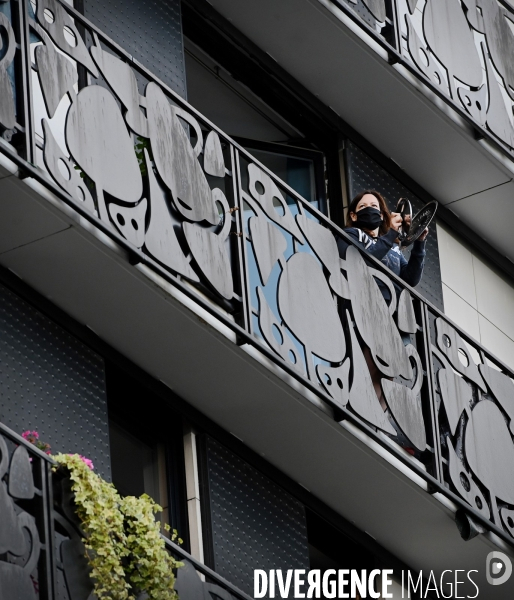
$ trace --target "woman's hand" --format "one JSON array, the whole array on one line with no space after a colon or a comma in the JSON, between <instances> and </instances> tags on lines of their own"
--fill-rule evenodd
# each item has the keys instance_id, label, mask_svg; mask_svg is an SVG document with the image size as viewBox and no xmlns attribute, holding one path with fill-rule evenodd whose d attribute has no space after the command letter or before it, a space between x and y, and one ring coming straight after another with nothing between
<instances>
[{"instance_id":1,"label":"woman's hand","mask_svg":"<svg viewBox=\"0 0 514 600\"><path fill-rule=\"evenodd\" d=\"M424 241L427 237L429 232L429 228L427 226L419 238L418 237L418 241Z\"/></svg>"},{"instance_id":2,"label":"woman's hand","mask_svg":"<svg viewBox=\"0 0 514 600\"><path fill-rule=\"evenodd\" d=\"M392 212L391 215L390 227L399 232L399 230L402 224L403 219L400 213Z\"/></svg>"}]
</instances>

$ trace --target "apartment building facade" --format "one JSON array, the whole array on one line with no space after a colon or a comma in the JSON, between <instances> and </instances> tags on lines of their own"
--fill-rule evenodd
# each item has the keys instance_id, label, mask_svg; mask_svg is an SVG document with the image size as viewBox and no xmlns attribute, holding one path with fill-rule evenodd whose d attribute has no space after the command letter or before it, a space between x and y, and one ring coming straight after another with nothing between
<instances>
[{"instance_id":1,"label":"apartment building facade","mask_svg":"<svg viewBox=\"0 0 514 600\"><path fill-rule=\"evenodd\" d=\"M507 598L514 582L493 586L487 582L486 558L494 550L513 556L514 520L514 265L510 223L514 165L514 73L509 54L514 51L514 8L508 0L170 0L102 2L98 0L9 0L0 3L3 48L0 60L0 385L1 519L0 587L26 599L26 589L44 599L88 600L92 591L75 527L48 459L19 437L24 430L36 430L55 452L77 452L92 459L96 470L126 496L147 493L164 507L163 517L185 541L181 547L169 542L168 549L184 561L176 582L180 598L251 598L255 569L392 569L395 598L403 597L402 573L420 574L429 597L445 597L452 574L474 572L451 596ZM351 240L344 231L347 207L357 192L378 189L393 209L400 198L409 198L415 213L434 200L440 203L427 239L424 277L413 289ZM366 357L379 375L387 413L378 401Z\"/></svg>"}]
</instances>

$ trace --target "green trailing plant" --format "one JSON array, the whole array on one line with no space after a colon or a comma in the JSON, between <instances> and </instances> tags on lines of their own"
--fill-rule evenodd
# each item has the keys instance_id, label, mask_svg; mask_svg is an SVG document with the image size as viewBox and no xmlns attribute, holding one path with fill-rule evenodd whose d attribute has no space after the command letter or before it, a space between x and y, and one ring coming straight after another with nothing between
<instances>
[{"instance_id":1,"label":"green trailing plant","mask_svg":"<svg viewBox=\"0 0 514 600\"><path fill-rule=\"evenodd\" d=\"M76 164L73 166L75 167L73 168L79 172L79 175L84 181L86 176L83 170Z\"/></svg>"},{"instance_id":2,"label":"green trailing plant","mask_svg":"<svg viewBox=\"0 0 514 600\"><path fill-rule=\"evenodd\" d=\"M57 464L55 468L68 470L75 498L76 509L84 534L84 542L94 584L94 592L98 600L133 600L144 591L151 600L176 600L177 595L174 589L175 577L174 570L182 565L166 551L165 543L160 531L160 524L154 517L163 509L144 493L141 497L121 497L112 483L108 483L93 471L79 455L58 454L53 457Z\"/></svg>"},{"instance_id":3,"label":"green trailing plant","mask_svg":"<svg viewBox=\"0 0 514 600\"><path fill-rule=\"evenodd\" d=\"M169 554L166 550L155 514L163 510L148 496L144 494L139 498L129 496L122 498L121 511L125 518L125 529L127 542L128 560L125 570L132 585L138 589L147 593L149 597L158 600L163 600L177 597L173 590L175 579L173 570L178 564Z\"/></svg>"},{"instance_id":4,"label":"green trailing plant","mask_svg":"<svg viewBox=\"0 0 514 600\"><path fill-rule=\"evenodd\" d=\"M75 164L74 167L75 170L78 171L80 177L84 182L84 183L89 190L92 194L95 194L95 191L96 187L94 181L83 171L79 165Z\"/></svg>"},{"instance_id":5,"label":"green trailing plant","mask_svg":"<svg viewBox=\"0 0 514 600\"><path fill-rule=\"evenodd\" d=\"M144 154L145 148L148 152L150 157L152 158L150 143L149 139L139 136L136 137L135 151L136 155L139 165L142 177L145 177L148 173L147 166Z\"/></svg>"}]
</instances>

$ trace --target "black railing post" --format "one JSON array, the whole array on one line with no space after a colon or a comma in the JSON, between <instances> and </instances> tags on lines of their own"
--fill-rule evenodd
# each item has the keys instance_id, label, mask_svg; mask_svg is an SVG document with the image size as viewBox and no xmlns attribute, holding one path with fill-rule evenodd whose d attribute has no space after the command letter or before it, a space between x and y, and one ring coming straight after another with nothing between
<instances>
[{"instance_id":1,"label":"black railing post","mask_svg":"<svg viewBox=\"0 0 514 600\"><path fill-rule=\"evenodd\" d=\"M28 8L29 0L17 0L17 17L19 29L20 47L20 60L15 62L15 68L21 67L21 73L17 73L16 81L21 85L21 89L18 87L16 91L18 110L21 108L24 131L24 147L21 154L30 164L36 164L35 151L35 138L34 115L32 103L32 65L30 47L30 33ZM18 114L18 122L20 119Z\"/></svg>"},{"instance_id":2,"label":"black railing post","mask_svg":"<svg viewBox=\"0 0 514 600\"><path fill-rule=\"evenodd\" d=\"M438 412L438 408L436 400L435 383L435 379L433 367L433 360L431 346L431 340L430 325L428 309L425 303L421 301L424 357L429 394L431 434L434 454L434 459L435 467L433 476L444 486L443 467L440 439Z\"/></svg>"},{"instance_id":3,"label":"black railing post","mask_svg":"<svg viewBox=\"0 0 514 600\"><path fill-rule=\"evenodd\" d=\"M244 207L242 193L242 187L240 157L239 151L232 144L230 145L233 170L234 200L235 205L238 209L236 215L238 246L239 272L241 291L241 295L243 306L243 321L242 326L249 334L253 334L251 297L248 270L248 263L246 241L245 228Z\"/></svg>"},{"instance_id":4,"label":"black railing post","mask_svg":"<svg viewBox=\"0 0 514 600\"><path fill-rule=\"evenodd\" d=\"M53 505L52 480L52 465L46 461L40 460L41 466L40 470L42 502L43 514L41 531L44 531L44 547L43 551L44 555L44 566L42 565L40 571L43 575L43 582L40 578L40 598L43 585L46 592L45 600L52 600L56 597L55 590L55 534L52 515Z\"/></svg>"},{"instance_id":5,"label":"black railing post","mask_svg":"<svg viewBox=\"0 0 514 600\"><path fill-rule=\"evenodd\" d=\"M400 16L399 11L398 4L398 0L391 0L392 21L393 25L394 33L394 42L395 48L398 54L403 54L402 49L402 37Z\"/></svg>"}]
</instances>

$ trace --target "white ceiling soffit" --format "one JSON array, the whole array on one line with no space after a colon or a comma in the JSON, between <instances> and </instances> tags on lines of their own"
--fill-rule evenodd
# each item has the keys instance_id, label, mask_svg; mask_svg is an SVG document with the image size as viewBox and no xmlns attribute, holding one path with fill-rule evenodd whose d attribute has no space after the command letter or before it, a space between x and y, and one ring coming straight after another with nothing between
<instances>
[{"instance_id":1,"label":"white ceiling soffit","mask_svg":"<svg viewBox=\"0 0 514 600\"><path fill-rule=\"evenodd\" d=\"M328 0L210 0L214 8L257 45L272 56L279 64L383 153L394 160L410 176L443 204L452 203L509 182L514 176L508 165L509 161L496 152L496 156L480 142L474 139L470 128L440 100L433 96L412 76L405 77L396 67L388 64L383 52L376 51L340 20L345 16ZM497 244L493 229L480 220L480 233L502 252L514 260L514 244ZM455 210L463 220L474 228L477 220L472 212L464 209L465 204L456 203ZM506 222L514 221L514 203L510 203L509 214L501 213Z\"/></svg>"},{"instance_id":2,"label":"white ceiling soffit","mask_svg":"<svg viewBox=\"0 0 514 600\"><path fill-rule=\"evenodd\" d=\"M454 212L475 231L490 244L498 249L498 251L514 260L514 237L512 233L512 225L514 217L514 185L512 181L507 183L464 198L449 205L450 209Z\"/></svg>"}]
</instances>

